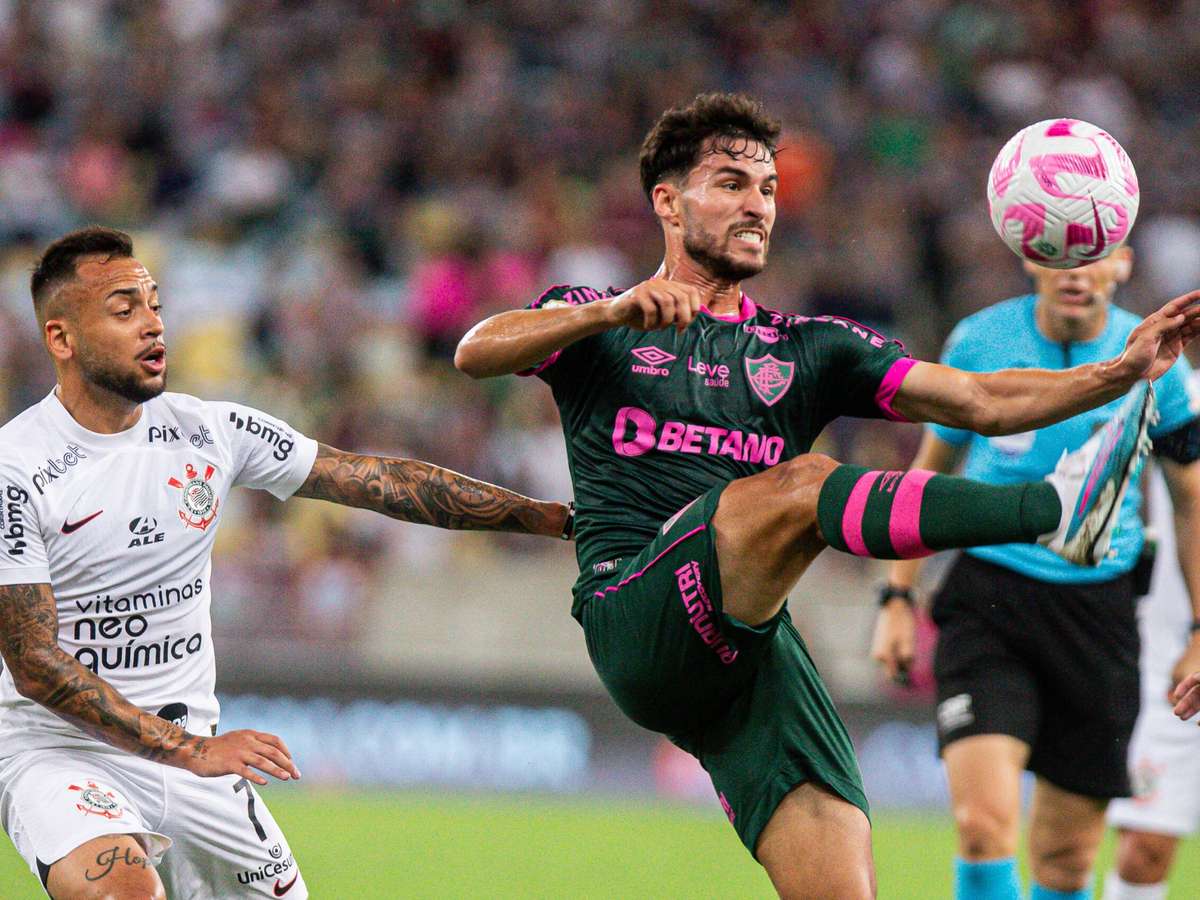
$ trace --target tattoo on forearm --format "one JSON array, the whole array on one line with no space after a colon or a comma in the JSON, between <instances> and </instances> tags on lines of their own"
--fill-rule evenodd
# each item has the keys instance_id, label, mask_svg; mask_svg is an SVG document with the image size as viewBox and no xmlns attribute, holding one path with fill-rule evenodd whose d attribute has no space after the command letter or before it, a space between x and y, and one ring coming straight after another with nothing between
<instances>
[{"instance_id":1,"label":"tattoo on forearm","mask_svg":"<svg viewBox=\"0 0 1200 900\"><path fill-rule=\"evenodd\" d=\"M46 584L0 586L0 653L21 692L96 738L150 760L163 761L182 748L191 746L193 755L203 754L203 739L191 736L181 728L128 702L114 687L61 649L58 644L57 610L50 586Z\"/></svg>"},{"instance_id":2,"label":"tattoo on forearm","mask_svg":"<svg viewBox=\"0 0 1200 900\"><path fill-rule=\"evenodd\" d=\"M128 848L122 849L118 845L100 852L96 858L97 868L94 872L91 867L85 868L84 876L86 880L91 882L98 881L110 874L117 863L121 862L127 865L146 868L150 865L147 857L134 853Z\"/></svg>"},{"instance_id":3,"label":"tattoo on forearm","mask_svg":"<svg viewBox=\"0 0 1200 900\"><path fill-rule=\"evenodd\" d=\"M327 500L344 505L374 510L397 519L452 529L493 530L557 536L561 530L565 510L556 513L556 505L540 502L510 491L421 461L357 455L321 445L312 471L295 496Z\"/></svg>"}]
</instances>

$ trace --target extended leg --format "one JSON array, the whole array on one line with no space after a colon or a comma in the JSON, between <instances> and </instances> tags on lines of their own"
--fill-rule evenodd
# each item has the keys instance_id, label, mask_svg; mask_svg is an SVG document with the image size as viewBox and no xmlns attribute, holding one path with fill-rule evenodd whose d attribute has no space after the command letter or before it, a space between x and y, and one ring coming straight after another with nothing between
<instances>
[{"instance_id":1,"label":"extended leg","mask_svg":"<svg viewBox=\"0 0 1200 900\"><path fill-rule=\"evenodd\" d=\"M860 467L840 465L827 457L810 454L795 458L762 473L732 482L723 493L714 520L726 612L748 624L759 624L774 616L801 575L826 545L883 558L920 555L947 548L1033 540L1058 525L1062 508L1052 485L1042 482L1001 487L928 472L870 472Z\"/></svg>"}]
</instances>

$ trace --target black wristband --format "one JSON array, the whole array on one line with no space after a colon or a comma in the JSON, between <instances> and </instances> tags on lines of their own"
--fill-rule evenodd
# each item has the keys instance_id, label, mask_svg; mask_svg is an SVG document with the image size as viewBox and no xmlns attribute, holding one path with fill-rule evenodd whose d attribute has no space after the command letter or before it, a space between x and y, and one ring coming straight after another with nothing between
<instances>
[{"instance_id":1,"label":"black wristband","mask_svg":"<svg viewBox=\"0 0 1200 900\"><path fill-rule=\"evenodd\" d=\"M880 589L879 602L880 607L886 606L891 600L896 598L901 599L907 603L910 607L915 606L915 598L911 588L902 588L890 584L886 584Z\"/></svg>"},{"instance_id":2,"label":"black wristband","mask_svg":"<svg viewBox=\"0 0 1200 900\"><path fill-rule=\"evenodd\" d=\"M1200 632L1200 620L1195 620L1191 625L1189 630L1191 634L1195 634L1196 632Z\"/></svg>"},{"instance_id":3,"label":"black wristband","mask_svg":"<svg viewBox=\"0 0 1200 900\"><path fill-rule=\"evenodd\" d=\"M563 541L569 541L574 537L576 511L574 501L570 501L567 506L568 511L560 537Z\"/></svg>"}]
</instances>

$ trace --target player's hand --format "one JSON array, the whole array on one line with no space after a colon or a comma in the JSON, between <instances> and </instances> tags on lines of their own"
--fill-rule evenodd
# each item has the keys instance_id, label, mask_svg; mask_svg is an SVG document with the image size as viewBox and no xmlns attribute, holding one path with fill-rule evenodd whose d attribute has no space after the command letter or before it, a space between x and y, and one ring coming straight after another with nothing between
<instances>
[{"instance_id":1,"label":"player's hand","mask_svg":"<svg viewBox=\"0 0 1200 900\"><path fill-rule=\"evenodd\" d=\"M1129 335L1124 352L1116 361L1116 367L1122 377L1135 381L1145 378L1153 380L1165 373L1175 362L1189 343L1200 334L1200 291L1192 291L1170 301L1157 311L1144 319Z\"/></svg>"},{"instance_id":2,"label":"player's hand","mask_svg":"<svg viewBox=\"0 0 1200 900\"><path fill-rule=\"evenodd\" d=\"M871 656L881 667L885 675L894 682L906 685L915 654L916 615L913 606L902 598L893 598L879 610L872 643Z\"/></svg>"},{"instance_id":3,"label":"player's hand","mask_svg":"<svg viewBox=\"0 0 1200 900\"><path fill-rule=\"evenodd\" d=\"M180 763L183 768L203 777L212 777L236 773L257 785L265 785L269 782L259 771L283 781L300 778L300 773L282 739L272 734L247 729L232 731L212 738L198 737L180 748Z\"/></svg>"},{"instance_id":4,"label":"player's hand","mask_svg":"<svg viewBox=\"0 0 1200 900\"><path fill-rule=\"evenodd\" d=\"M1200 673L1200 632L1195 632L1184 652L1174 666L1171 675L1171 685L1177 685L1184 681L1190 673ZM1168 700L1174 703L1176 690L1168 689Z\"/></svg>"},{"instance_id":5,"label":"player's hand","mask_svg":"<svg viewBox=\"0 0 1200 900\"><path fill-rule=\"evenodd\" d=\"M1187 720L1200 711L1200 671L1194 671L1183 679L1176 687L1172 693L1171 699L1175 702L1174 711L1175 715L1183 720Z\"/></svg>"},{"instance_id":6,"label":"player's hand","mask_svg":"<svg viewBox=\"0 0 1200 900\"><path fill-rule=\"evenodd\" d=\"M697 315L702 304L700 291L694 286L662 278L652 278L637 285L612 300L609 308L609 316L614 326L624 326L640 331L656 330L674 326L679 333L686 329Z\"/></svg>"}]
</instances>

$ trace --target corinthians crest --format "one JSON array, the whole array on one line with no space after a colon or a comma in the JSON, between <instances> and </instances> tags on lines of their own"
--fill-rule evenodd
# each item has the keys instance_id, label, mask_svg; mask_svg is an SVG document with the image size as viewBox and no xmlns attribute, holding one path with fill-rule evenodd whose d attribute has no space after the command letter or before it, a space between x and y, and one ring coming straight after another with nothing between
<instances>
[{"instance_id":1,"label":"corinthians crest","mask_svg":"<svg viewBox=\"0 0 1200 900\"><path fill-rule=\"evenodd\" d=\"M745 368L750 385L759 398L768 406L772 406L784 396L790 387L794 375L795 363L779 360L769 353L762 357L745 359Z\"/></svg>"},{"instance_id":2,"label":"corinthians crest","mask_svg":"<svg viewBox=\"0 0 1200 900\"><path fill-rule=\"evenodd\" d=\"M219 507L219 500L214 489L209 483L215 471L213 465L207 465L202 477L195 467L189 463L185 470L186 483L172 476L168 481L168 485L182 490L182 508L178 510L179 516L186 526L204 531L215 520Z\"/></svg>"},{"instance_id":3,"label":"corinthians crest","mask_svg":"<svg viewBox=\"0 0 1200 900\"><path fill-rule=\"evenodd\" d=\"M68 785L68 790L78 792L76 808L85 815L97 815L112 820L119 819L123 816L124 810L113 791L106 789L94 781L88 780L83 786L74 784Z\"/></svg>"}]
</instances>

